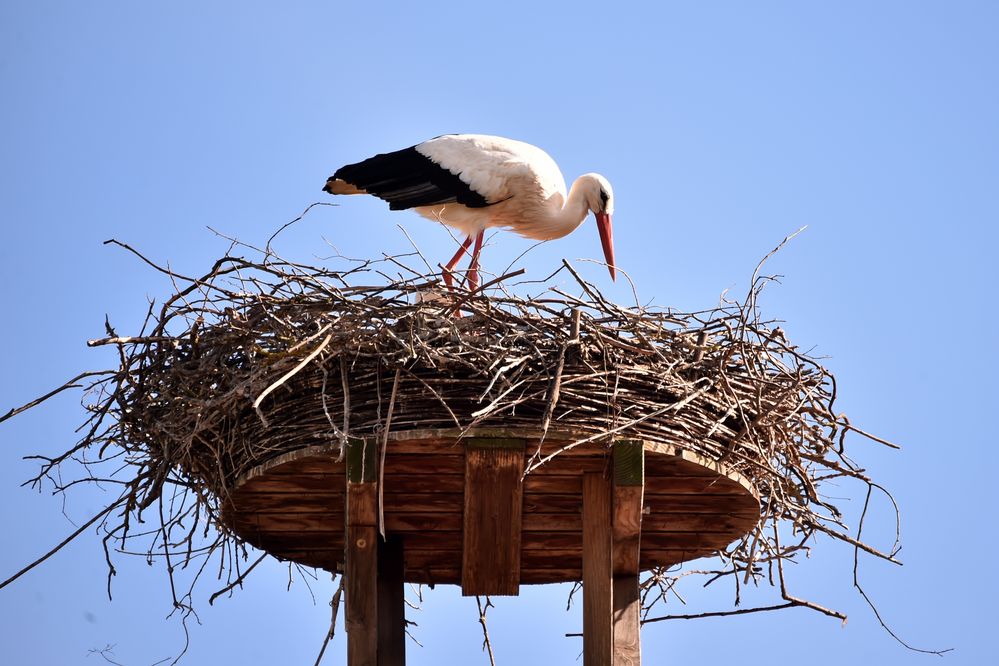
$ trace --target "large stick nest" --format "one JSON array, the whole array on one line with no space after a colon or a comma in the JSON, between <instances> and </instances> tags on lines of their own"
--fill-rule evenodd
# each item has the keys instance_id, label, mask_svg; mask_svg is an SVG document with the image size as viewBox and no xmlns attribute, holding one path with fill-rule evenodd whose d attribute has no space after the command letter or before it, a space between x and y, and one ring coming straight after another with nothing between
<instances>
[{"instance_id":1,"label":"large stick nest","mask_svg":"<svg viewBox=\"0 0 999 666\"><path fill-rule=\"evenodd\" d=\"M768 279L755 274L747 297L708 311L688 313L611 303L567 263L543 282L517 282L522 270L496 279L475 293L443 291L438 273L406 267L419 255L371 262L335 261L342 268L321 268L290 263L263 251L251 259L226 255L204 277L188 278L155 266L170 275L177 292L149 314L140 334L125 338L108 326L108 337L90 344L116 347L119 367L93 376L86 405L91 414L81 441L62 456L46 460L37 481L48 478L62 488L58 467L71 459L84 461L87 480L118 479L125 491L98 517L113 548L135 551L131 539L146 539L145 552L178 562L219 554L230 583L242 581L239 562L247 547L219 521L219 506L241 473L289 450L324 443L339 446L350 436L384 435L392 390L391 430L490 426L565 429L609 444L611 437L635 437L680 447L726 464L751 480L763 503L757 530L719 554L721 564L710 575L740 573L734 580L775 580L772 568L806 548L811 537L820 532L889 559L848 534L837 507L822 494L823 484L847 476L873 485L844 454L843 437L853 427L834 410L835 380L828 370L789 341L777 325L759 318L756 297ZM647 605L665 597L678 574L657 569L645 583ZM155 510L158 530L133 530L137 518ZM836 614L786 594L781 569L780 588L788 605L806 605Z\"/></svg>"}]
</instances>

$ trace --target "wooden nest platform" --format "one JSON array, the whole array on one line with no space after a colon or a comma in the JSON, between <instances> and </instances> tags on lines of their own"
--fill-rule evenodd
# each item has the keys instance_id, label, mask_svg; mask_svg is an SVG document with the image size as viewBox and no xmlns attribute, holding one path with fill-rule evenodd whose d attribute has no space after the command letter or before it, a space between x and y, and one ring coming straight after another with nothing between
<instances>
[{"instance_id":1,"label":"wooden nest platform","mask_svg":"<svg viewBox=\"0 0 999 666\"><path fill-rule=\"evenodd\" d=\"M702 456L661 444L627 440L618 444L627 452L615 456L615 449L599 442L571 448L523 478L523 472L537 456L562 451L578 438L551 431L542 443L539 433L481 429L468 430L411 430L389 435L378 480L378 457L372 448L371 482L381 482L384 533L401 539L405 582L432 584L463 584L469 593L514 594L518 585L582 580L584 477L596 474L606 477L627 500L620 510L618 533L630 528L633 545L641 545L635 567L646 570L713 554L753 529L760 519L760 506L751 482L740 474ZM323 446L289 452L251 470L237 480L223 514L226 524L253 545L280 558L333 571L344 571L347 476L348 459ZM494 525L481 522L499 516ZM635 447L644 447L644 461Z\"/></svg>"},{"instance_id":2,"label":"wooden nest platform","mask_svg":"<svg viewBox=\"0 0 999 666\"><path fill-rule=\"evenodd\" d=\"M226 255L201 277L186 277L138 256L170 277L175 293L153 308L139 333L126 337L107 325L107 336L89 344L114 348L115 368L82 374L55 391L3 417L7 418L67 388L85 385L88 417L80 440L62 455L44 459L36 484L52 480L59 491L82 481L115 482L122 492L88 523L104 527L106 548L166 559L170 576L215 569L228 577L225 593L242 583L255 564L245 565L251 545L285 561L342 572L377 544L397 544L385 553L399 582L460 583L468 594L514 594L520 584L587 579L587 552L598 553L598 571L651 572L640 586L647 605L664 602L673 594L678 562L713 555L718 566L703 569L708 578L777 585L787 602L842 616L786 594L781 564L810 548L809 541L822 534L891 560L851 535L822 485L852 479L876 487L845 454L844 436L855 427L834 411L835 381L830 372L787 339L775 322L760 319L756 299L767 279L754 275L747 297L707 311L689 313L611 302L566 262L543 281L519 281L522 269L489 280L476 292L443 290L438 272L410 268L420 255L372 261L335 260L329 269L297 264L242 246L253 258ZM70 463L84 466L78 481L54 481L71 478ZM158 528L134 527L152 519ZM637 604L638 584L628 593Z\"/></svg>"}]
</instances>

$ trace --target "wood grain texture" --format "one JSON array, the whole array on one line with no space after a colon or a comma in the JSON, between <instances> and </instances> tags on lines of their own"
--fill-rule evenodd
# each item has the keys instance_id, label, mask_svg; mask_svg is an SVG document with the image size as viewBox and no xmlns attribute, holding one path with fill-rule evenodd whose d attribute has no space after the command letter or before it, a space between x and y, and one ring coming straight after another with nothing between
<instances>
[{"instance_id":1,"label":"wood grain texture","mask_svg":"<svg viewBox=\"0 0 999 666\"><path fill-rule=\"evenodd\" d=\"M615 468L614 504L622 508L612 514L612 527L616 529L613 561L616 572L634 569L634 556L625 559L622 547L640 517L639 569L672 564L711 554L752 529L759 517L759 502L745 479L722 465L671 447L645 444L644 469L630 464L628 475ZM248 542L282 559L336 571L344 571L345 526L347 522L347 457L338 461L336 447L318 446L280 455L245 474L222 504L224 522ZM392 432L386 457L383 495L386 532L406 538L405 580L412 583L462 583L465 516L466 448L470 438L458 439L455 431ZM520 566L520 584L581 580L583 537L583 476L604 470L615 454L608 444L595 442L577 447L528 474L522 483L520 553L513 566ZM636 479L635 469L641 469L645 483L641 503L644 513L636 514L639 498L626 496L625 478ZM470 431L469 437L498 440L510 439L511 431ZM549 453L566 444L565 434L548 435L541 449ZM524 461L538 448L537 435L525 433ZM355 524L376 525L373 514L355 516Z\"/></svg>"},{"instance_id":2,"label":"wood grain texture","mask_svg":"<svg viewBox=\"0 0 999 666\"><path fill-rule=\"evenodd\" d=\"M626 574L638 575L640 568L640 549L643 524L644 476L644 453L643 442L636 440L626 440L615 444L613 450L613 468L614 472L612 518L613 552L613 571L615 575Z\"/></svg>"},{"instance_id":3,"label":"wood grain texture","mask_svg":"<svg viewBox=\"0 0 999 666\"><path fill-rule=\"evenodd\" d=\"M375 448L363 440L352 440L347 449L345 562L346 568L344 580L346 596L345 623L347 638L348 664L352 666L378 666L379 618L378 608L379 538L377 526L378 498L375 470ZM302 543L305 539L297 538L297 542Z\"/></svg>"},{"instance_id":4,"label":"wood grain texture","mask_svg":"<svg viewBox=\"0 0 999 666\"><path fill-rule=\"evenodd\" d=\"M640 620L641 604L640 600L639 575L616 575L613 580L613 618L614 666L640 666L641 661Z\"/></svg>"},{"instance_id":5,"label":"wood grain texture","mask_svg":"<svg viewBox=\"0 0 999 666\"><path fill-rule=\"evenodd\" d=\"M612 583L611 481L607 474L591 472L583 476L583 562L583 644L584 666L613 666Z\"/></svg>"},{"instance_id":6,"label":"wood grain texture","mask_svg":"<svg viewBox=\"0 0 999 666\"><path fill-rule=\"evenodd\" d=\"M377 546L378 533L376 527L348 525L347 530L345 587L346 595L345 624L347 633L348 663L352 666L377 666L378 625L377 570L378 565Z\"/></svg>"},{"instance_id":7,"label":"wood grain texture","mask_svg":"<svg viewBox=\"0 0 999 666\"><path fill-rule=\"evenodd\" d=\"M350 482L361 483L372 482L376 480L378 463L376 442L374 438L350 438L347 443L346 459L347 463L346 475Z\"/></svg>"},{"instance_id":8,"label":"wood grain texture","mask_svg":"<svg viewBox=\"0 0 999 666\"><path fill-rule=\"evenodd\" d=\"M613 490L613 522L612 526L613 544L613 570L615 574L639 574L640 551L643 522L642 523L643 491L642 486L615 486Z\"/></svg>"},{"instance_id":9,"label":"wood grain texture","mask_svg":"<svg viewBox=\"0 0 999 666\"><path fill-rule=\"evenodd\" d=\"M521 560L521 527L524 457L524 440L495 439L472 441L466 451L463 534L462 595L515 595L519 593Z\"/></svg>"},{"instance_id":10,"label":"wood grain texture","mask_svg":"<svg viewBox=\"0 0 999 666\"><path fill-rule=\"evenodd\" d=\"M347 483L347 520L349 525L377 526L377 483Z\"/></svg>"}]
</instances>

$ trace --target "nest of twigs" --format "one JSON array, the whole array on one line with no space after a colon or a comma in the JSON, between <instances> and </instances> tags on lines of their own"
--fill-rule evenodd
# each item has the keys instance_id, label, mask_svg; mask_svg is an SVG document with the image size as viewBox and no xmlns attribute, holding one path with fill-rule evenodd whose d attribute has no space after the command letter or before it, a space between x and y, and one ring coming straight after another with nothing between
<instances>
[{"instance_id":1,"label":"nest of twigs","mask_svg":"<svg viewBox=\"0 0 999 666\"><path fill-rule=\"evenodd\" d=\"M118 368L93 374L85 403L90 415L82 440L62 456L47 460L37 481L59 478L55 470L71 459L83 460L89 480L100 481L113 473L125 489L94 521L105 525L108 547L128 550L131 538L146 538L145 552L153 556L173 553L172 572L183 562L219 554L230 581L242 577L237 566L247 547L218 520L221 503L241 473L292 449L324 443L339 446L349 437L385 434L391 390L395 392L390 431L491 426L566 429L597 441L629 436L680 447L724 463L751 480L763 503L757 530L719 554L720 564L710 575L737 573L736 585L758 580L775 584L774 566L808 548L812 535L825 534L890 560L848 533L838 508L823 495L822 484L847 476L874 485L844 454L843 436L854 427L834 410L835 378L822 365L788 340L777 325L760 319L755 298L768 279L755 275L745 301L724 301L716 310L688 313L611 303L567 263L543 282L518 283L521 270L496 278L474 293L443 290L439 273L405 267L405 256L370 262L338 261L340 268L319 268L293 263L243 247L253 258L226 255L203 277L188 278L156 266L170 275L177 292L150 312L142 332L125 338L108 326L108 337L89 343L118 349ZM665 599L678 573L656 570L645 583L665 593L647 595L648 602ZM143 513L154 514L159 530L132 529ZM804 605L840 615L786 594L781 574L780 588L787 605Z\"/></svg>"}]
</instances>

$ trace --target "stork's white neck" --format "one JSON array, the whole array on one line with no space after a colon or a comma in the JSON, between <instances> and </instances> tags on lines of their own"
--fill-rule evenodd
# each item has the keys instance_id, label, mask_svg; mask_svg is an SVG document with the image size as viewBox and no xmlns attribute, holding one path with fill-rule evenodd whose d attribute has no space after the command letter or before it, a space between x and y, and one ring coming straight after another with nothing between
<instances>
[{"instance_id":1,"label":"stork's white neck","mask_svg":"<svg viewBox=\"0 0 999 666\"><path fill-rule=\"evenodd\" d=\"M590 210L584 180L580 178L573 182L566 200L561 209L554 212L549 223L550 238L561 238L574 231L585 219Z\"/></svg>"}]
</instances>

